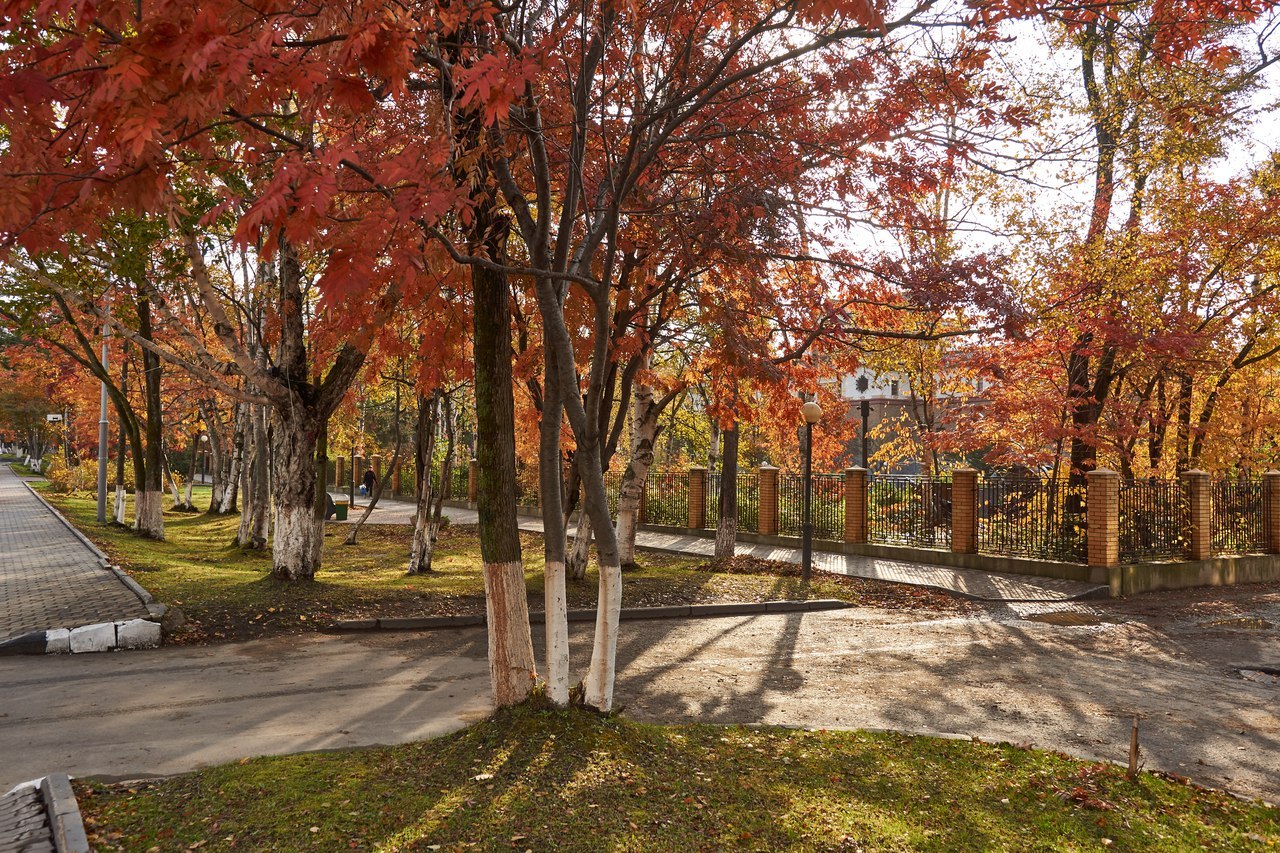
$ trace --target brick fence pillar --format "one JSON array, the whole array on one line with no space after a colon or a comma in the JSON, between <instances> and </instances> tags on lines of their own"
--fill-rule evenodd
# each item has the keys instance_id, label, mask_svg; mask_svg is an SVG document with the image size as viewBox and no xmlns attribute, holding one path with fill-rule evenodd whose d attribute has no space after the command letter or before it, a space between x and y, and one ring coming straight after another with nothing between
<instances>
[{"instance_id":1,"label":"brick fence pillar","mask_svg":"<svg viewBox=\"0 0 1280 853\"><path fill-rule=\"evenodd\" d=\"M778 486L779 468L772 466L764 465L757 469L759 486L758 495L758 532L763 535L777 535L779 528L779 503Z\"/></svg>"},{"instance_id":2,"label":"brick fence pillar","mask_svg":"<svg viewBox=\"0 0 1280 853\"><path fill-rule=\"evenodd\" d=\"M1280 471L1272 470L1265 472L1262 476L1264 540L1266 552L1272 554L1280 554Z\"/></svg>"},{"instance_id":3,"label":"brick fence pillar","mask_svg":"<svg viewBox=\"0 0 1280 853\"><path fill-rule=\"evenodd\" d=\"M952 477L952 509L951 513L952 533L952 552L972 554L978 552L977 543L977 479L978 473L975 469L963 468L954 471Z\"/></svg>"},{"instance_id":4,"label":"brick fence pillar","mask_svg":"<svg viewBox=\"0 0 1280 853\"><path fill-rule=\"evenodd\" d=\"M1087 491L1086 502L1088 565L1109 568L1119 565L1119 475L1110 469L1097 469L1086 474Z\"/></svg>"},{"instance_id":5,"label":"brick fence pillar","mask_svg":"<svg viewBox=\"0 0 1280 853\"><path fill-rule=\"evenodd\" d=\"M688 475L688 527L692 529L701 529L705 526L706 516L706 506L707 468L698 466L689 468Z\"/></svg>"},{"instance_id":6,"label":"brick fence pillar","mask_svg":"<svg viewBox=\"0 0 1280 853\"><path fill-rule=\"evenodd\" d=\"M867 495L868 473L865 467L853 467L844 469L844 495L845 505L844 542L860 544L868 542L867 517Z\"/></svg>"},{"instance_id":7,"label":"brick fence pillar","mask_svg":"<svg viewBox=\"0 0 1280 853\"><path fill-rule=\"evenodd\" d=\"M1188 560L1207 560L1212 554L1212 484L1210 474L1206 471L1197 469L1184 472L1182 476L1182 484L1186 499L1187 511L1185 535L1187 544L1186 551Z\"/></svg>"},{"instance_id":8,"label":"brick fence pillar","mask_svg":"<svg viewBox=\"0 0 1280 853\"><path fill-rule=\"evenodd\" d=\"M467 499L469 503L477 503L478 487L478 461L472 458L469 463L467 491Z\"/></svg>"},{"instance_id":9,"label":"brick fence pillar","mask_svg":"<svg viewBox=\"0 0 1280 853\"><path fill-rule=\"evenodd\" d=\"M397 460L390 473L391 477L392 492L393 496L399 496L402 491L402 468L403 464L402 460Z\"/></svg>"},{"instance_id":10,"label":"brick fence pillar","mask_svg":"<svg viewBox=\"0 0 1280 853\"><path fill-rule=\"evenodd\" d=\"M383 476L382 461L382 455L375 455L371 457L370 466L374 472L379 481L381 481Z\"/></svg>"},{"instance_id":11,"label":"brick fence pillar","mask_svg":"<svg viewBox=\"0 0 1280 853\"><path fill-rule=\"evenodd\" d=\"M348 482L346 474L346 457L338 457L336 460L335 487L339 490L344 489Z\"/></svg>"}]
</instances>

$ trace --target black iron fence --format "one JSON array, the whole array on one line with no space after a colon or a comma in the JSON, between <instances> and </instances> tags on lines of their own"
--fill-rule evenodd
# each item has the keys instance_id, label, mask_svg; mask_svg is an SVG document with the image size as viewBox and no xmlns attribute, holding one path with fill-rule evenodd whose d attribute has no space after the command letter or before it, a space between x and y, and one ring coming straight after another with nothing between
<instances>
[{"instance_id":1,"label":"black iron fence","mask_svg":"<svg viewBox=\"0 0 1280 853\"><path fill-rule=\"evenodd\" d=\"M646 485L644 517L649 524L684 527L688 524L688 474L684 472L650 472Z\"/></svg>"},{"instance_id":2,"label":"black iron fence","mask_svg":"<svg viewBox=\"0 0 1280 853\"><path fill-rule=\"evenodd\" d=\"M811 490L811 520L814 538L825 540L839 540L843 538L844 524L844 478L842 474L813 474ZM779 475L778 483L779 501L779 534L799 536L803 534L803 477L796 475Z\"/></svg>"},{"instance_id":3,"label":"black iron fence","mask_svg":"<svg viewBox=\"0 0 1280 853\"><path fill-rule=\"evenodd\" d=\"M1212 503L1211 528L1211 550L1214 555L1260 553L1266 550L1264 519L1263 486L1261 480L1227 479L1214 483Z\"/></svg>"},{"instance_id":4,"label":"black iron fence","mask_svg":"<svg viewBox=\"0 0 1280 853\"><path fill-rule=\"evenodd\" d=\"M951 540L951 483L939 477L920 476L876 475L869 478L867 504L869 541L925 547L949 547Z\"/></svg>"},{"instance_id":5,"label":"black iron fence","mask_svg":"<svg viewBox=\"0 0 1280 853\"><path fill-rule=\"evenodd\" d=\"M1087 487L1084 482L1026 474L994 475L979 477L974 498L977 552L990 554L1079 563L1088 561ZM872 475L867 480L867 539L871 542L934 548L949 548L952 540L954 490L950 478L916 475ZM1178 479L1119 481L1118 547L1121 563L1182 559L1187 552L1190 534L1187 490ZM1211 547L1214 555L1260 553L1267 549L1263 483L1257 480L1231 479L1212 483ZM643 516L649 524L682 527L690 523L690 472L650 472L645 487ZM811 515L815 540L842 541L845 527L845 477L841 474L813 474L811 489ZM777 532L785 537L803 535L804 485L801 475L777 474ZM759 532L762 508L759 474L745 471L736 477L738 525L741 532ZM722 477L718 472L705 474L705 528L717 528ZM610 512L616 515L622 471L609 471L604 477ZM518 497L523 504L536 503L536 483L521 478ZM464 463L452 473L455 495L465 496L468 470ZM411 465L406 462L404 476L411 477Z\"/></svg>"},{"instance_id":6,"label":"black iron fence","mask_svg":"<svg viewBox=\"0 0 1280 853\"><path fill-rule=\"evenodd\" d=\"M978 483L975 508L978 552L1070 562L1083 562L1087 559L1085 485L1058 478L1044 478L1033 475L985 476Z\"/></svg>"},{"instance_id":7,"label":"black iron fence","mask_svg":"<svg viewBox=\"0 0 1280 853\"><path fill-rule=\"evenodd\" d=\"M1163 480L1145 480L1121 481L1119 488L1119 549L1121 562L1129 563L1182 558L1186 549L1187 512L1181 482L1175 479Z\"/></svg>"}]
</instances>

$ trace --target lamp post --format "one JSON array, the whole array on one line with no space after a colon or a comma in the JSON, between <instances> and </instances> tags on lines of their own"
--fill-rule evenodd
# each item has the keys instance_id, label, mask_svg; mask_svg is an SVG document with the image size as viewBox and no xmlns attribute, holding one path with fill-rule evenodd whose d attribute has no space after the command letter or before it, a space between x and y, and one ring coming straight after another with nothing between
<instances>
[{"instance_id":1,"label":"lamp post","mask_svg":"<svg viewBox=\"0 0 1280 853\"><path fill-rule=\"evenodd\" d=\"M209 438L207 433L202 433L200 437L200 463L201 461L200 482L203 483L206 481L207 471L207 464L208 444Z\"/></svg>"},{"instance_id":2,"label":"lamp post","mask_svg":"<svg viewBox=\"0 0 1280 853\"><path fill-rule=\"evenodd\" d=\"M807 585L810 581L812 566L812 527L811 518L812 466L812 442L813 426L821 421L822 409L816 402L808 401L803 404L801 412L806 428L804 455L803 529L802 570L802 582Z\"/></svg>"},{"instance_id":3,"label":"lamp post","mask_svg":"<svg viewBox=\"0 0 1280 853\"><path fill-rule=\"evenodd\" d=\"M862 467L869 470L868 444L868 426L870 411L870 401L865 399L860 402L861 430L861 447Z\"/></svg>"}]
</instances>

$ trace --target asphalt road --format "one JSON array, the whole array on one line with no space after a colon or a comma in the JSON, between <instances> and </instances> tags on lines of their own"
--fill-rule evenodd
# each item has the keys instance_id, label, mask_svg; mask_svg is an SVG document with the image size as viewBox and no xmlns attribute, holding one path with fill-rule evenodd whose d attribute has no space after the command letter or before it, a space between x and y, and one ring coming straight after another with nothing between
<instances>
[{"instance_id":1,"label":"asphalt road","mask_svg":"<svg viewBox=\"0 0 1280 853\"><path fill-rule=\"evenodd\" d=\"M1181 773L1208 784L1280 802L1280 685L1245 681L1237 672L1239 665L1280 662L1280 591L1249 599L1254 612L1271 618L1247 627L1221 626L1198 611L1152 616L1127 605L1059 606L1074 627L1030 621L1027 610L958 618L869 610L623 624L617 702L632 716L644 720L754 723L960 733L1120 761L1127 755L1131 717L1139 715L1145 767ZM85 656L0 659L0 788L49 771L116 778L172 773L251 755L401 742L447 732L485 714L489 702L482 630L275 639L232 645ZM589 652L587 626L573 636L574 665L580 673Z\"/></svg>"}]
</instances>

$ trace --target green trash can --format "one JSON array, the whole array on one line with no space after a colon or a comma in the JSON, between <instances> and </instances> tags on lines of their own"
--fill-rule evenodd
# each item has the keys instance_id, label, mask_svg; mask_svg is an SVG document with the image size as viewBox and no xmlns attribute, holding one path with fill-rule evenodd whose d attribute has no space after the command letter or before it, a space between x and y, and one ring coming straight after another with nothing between
<instances>
[{"instance_id":1,"label":"green trash can","mask_svg":"<svg viewBox=\"0 0 1280 853\"><path fill-rule=\"evenodd\" d=\"M345 495L331 496L334 506L336 521L344 521L348 520L349 498Z\"/></svg>"}]
</instances>

